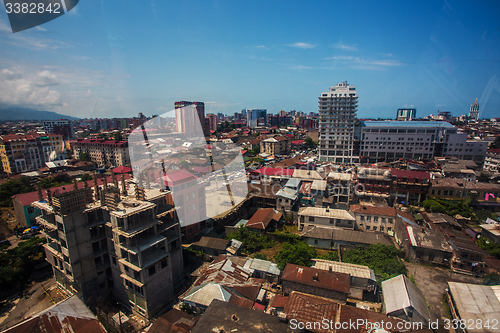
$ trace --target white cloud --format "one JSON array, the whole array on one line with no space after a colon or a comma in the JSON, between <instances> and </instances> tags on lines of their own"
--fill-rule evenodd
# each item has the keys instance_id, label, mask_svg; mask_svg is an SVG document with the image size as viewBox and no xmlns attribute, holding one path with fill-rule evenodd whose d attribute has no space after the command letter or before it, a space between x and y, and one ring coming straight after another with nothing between
<instances>
[{"instance_id":1,"label":"white cloud","mask_svg":"<svg viewBox=\"0 0 500 333\"><path fill-rule=\"evenodd\" d=\"M80 15L78 11L76 6L74 7L69 11L66 13L73 16L80 16Z\"/></svg>"},{"instance_id":2,"label":"white cloud","mask_svg":"<svg viewBox=\"0 0 500 333\"><path fill-rule=\"evenodd\" d=\"M256 45L255 47L257 48L264 49L269 49L264 45Z\"/></svg>"},{"instance_id":3,"label":"white cloud","mask_svg":"<svg viewBox=\"0 0 500 333\"><path fill-rule=\"evenodd\" d=\"M376 69L382 67L391 67L404 65L402 63L396 60L380 60L366 59L361 57L345 56L334 56L324 59L327 60L331 60L337 62L348 64L360 65L362 66L357 68Z\"/></svg>"},{"instance_id":4,"label":"white cloud","mask_svg":"<svg viewBox=\"0 0 500 333\"><path fill-rule=\"evenodd\" d=\"M42 87L49 86L58 85L59 81L56 75L52 74L50 71L46 70L37 74L35 78L35 84Z\"/></svg>"},{"instance_id":5,"label":"white cloud","mask_svg":"<svg viewBox=\"0 0 500 333\"><path fill-rule=\"evenodd\" d=\"M318 45L311 44L309 43L298 42L291 44L287 44L286 46L294 47L304 49L311 49L316 47Z\"/></svg>"},{"instance_id":6,"label":"white cloud","mask_svg":"<svg viewBox=\"0 0 500 333\"><path fill-rule=\"evenodd\" d=\"M356 45L350 45L342 44L342 42L337 42L339 43L335 44L334 45L335 48L347 51L358 51L358 49Z\"/></svg>"},{"instance_id":7,"label":"white cloud","mask_svg":"<svg viewBox=\"0 0 500 333\"><path fill-rule=\"evenodd\" d=\"M49 49L53 50L72 47L71 45L57 40L53 40L45 38L41 38L38 34L31 35L24 33L18 33L16 34L12 33L12 30L8 24L1 19L0 20L0 32L9 32L6 34L0 34L0 43L13 45L19 47L26 48L34 50L40 50ZM39 27L37 27L39 31L45 31L46 29Z\"/></svg>"},{"instance_id":8,"label":"white cloud","mask_svg":"<svg viewBox=\"0 0 500 333\"><path fill-rule=\"evenodd\" d=\"M17 68L11 69L2 69L0 76L6 80L0 80L0 103L8 105L16 105L36 107L37 106L44 106L42 107L61 105L61 99L58 91L50 89L48 86L56 84L57 77L48 71L43 71L35 74L25 75Z\"/></svg>"}]
</instances>

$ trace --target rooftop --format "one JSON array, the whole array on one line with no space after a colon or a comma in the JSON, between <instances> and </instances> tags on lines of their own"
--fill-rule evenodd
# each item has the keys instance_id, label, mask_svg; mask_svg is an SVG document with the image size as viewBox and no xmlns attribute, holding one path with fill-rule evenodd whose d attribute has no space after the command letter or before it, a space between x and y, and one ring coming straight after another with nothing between
<instances>
[{"instance_id":1,"label":"rooftop","mask_svg":"<svg viewBox=\"0 0 500 333\"><path fill-rule=\"evenodd\" d=\"M454 128L454 126L447 122L439 121L361 121L361 126L364 127L414 127L427 128L425 127L432 128L438 127L449 128Z\"/></svg>"},{"instance_id":2,"label":"rooftop","mask_svg":"<svg viewBox=\"0 0 500 333\"><path fill-rule=\"evenodd\" d=\"M323 289L326 289L340 292L348 294L350 289L350 279L348 274L327 271L319 269L291 264L287 263L281 276L281 280L294 282L311 286Z\"/></svg>"},{"instance_id":3,"label":"rooftop","mask_svg":"<svg viewBox=\"0 0 500 333\"><path fill-rule=\"evenodd\" d=\"M382 206L360 205L350 205L350 211L354 213L363 214L377 215L384 216L396 217L396 211L394 208L387 206Z\"/></svg>"},{"instance_id":4,"label":"rooftop","mask_svg":"<svg viewBox=\"0 0 500 333\"><path fill-rule=\"evenodd\" d=\"M229 303L214 300L206 310L201 318L191 332L194 333L221 332L233 332L246 333L261 332L265 333L284 332L292 332L288 324L281 322L278 317L266 314L260 311L257 311Z\"/></svg>"},{"instance_id":5,"label":"rooftop","mask_svg":"<svg viewBox=\"0 0 500 333\"><path fill-rule=\"evenodd\" d=\"M411 307L420 314L423 318L427 319L430 318L429 312L426 303L425 299L422 293L413 282L412 282L404 275L400 275L382 282L382 286L384 297L384 307L388 315L399 310Z\"/></svg>"},{"instance_id":6,"label":"rooftop","mask_svg":"<svg viewBox=\"0 0 500 333\"><path fill-rule=\"evenodd\" d=\"M329 271L330 267L333 272L345 273L356 277L375 280L375 276L372 270L367 266L359 265L348 263L319 259L312 259L314 267L315 268Z\"/></svg>"},{"instance_id":7,"label":"rooftop","mask_svg":"<svg viewBox=\"0 0 500 333\"><path fill-rule=\"evenodd\" d=\"M293 291L290 295L284 309L288 320L294 319L300 322L306 323L309 322L321 322L325 319L329 321L335 322L340 305L332 300L325 298ZM320 333L335 332L329 328L315 328L314 331Z\"/></svg>"},{"instance_id":8,"label":"rooftop","mask_svg":"<svg viewBox=\"0 0 500 333\"><path fill-rule=\"evenodd\" d=\"M428 248L440 251L448 252L452 252L452 248L448 243L445 237L441 232L434 230L429 229L424 227L411 225L413 226L406 226L408 238L411 246L418 247Z\"/></svg>"},{"instance_id":9,"label":"rooftop","mask_svg":"<svg viewBox=\"0 0 500 333\"><path fill-rule=\"evenodd\" d=\"M368 232L349 230L340 228L328 227L323 227L315 226L301 234L302 236L308 238L313 238L331 240L336 240L348 242L352 243L367 244L375 244L380 243L386 245L392 245L392 241L391 243L382 232Z\"/></svg>"},{"instance_id":10,"label":"rooftop","mask_svg":"<svg viewBox=\"0 0 500 333\"><path fill-rule=\"evenodd\" d=\"M258 229L265 230L271 221L274 220L279 221L283 214L279 212L272 208L260 208L249 220L246 224L246 227Z\"/></svg>"},{"instance_id":11,"label":"rooftop","mask_svg":"<svg viewBox=\"0 0 500 333\"><path fill-rule=\"evenodd\" d=\"M299 216L312 216L321 217L336 218L348 220L352 220L354 221L355 219L348 211L339 209L333 209L317 207L307 207L299 212Z\"/></svg>"},{"instance_id":12,"label":"rooftop","mask_svg":"<svg viewBox=\"0 0 500 333\"><path fill-rule=\"evenodd\" d=\"M488 319L490 323L494 320L500 318L500 286L488 286L471 284L454 282L448 282L449 290L462 320L471 321L481 320L481 322L486 323ZM481 332L491 332L490 329L473 327L471 330L469 327L468 332L480 333Z\"/></svg>"}]
</instances>

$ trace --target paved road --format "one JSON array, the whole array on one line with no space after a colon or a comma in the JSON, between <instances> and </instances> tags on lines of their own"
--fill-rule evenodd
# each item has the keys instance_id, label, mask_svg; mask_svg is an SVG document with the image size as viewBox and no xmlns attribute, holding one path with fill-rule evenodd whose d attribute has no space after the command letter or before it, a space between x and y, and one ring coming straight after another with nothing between
<instances>
[{"instance_id":1,"label":"paved road","mask_svg":"<svg viewBox=\"0 0 500 333\"><path fill-rule=\"evenodd\" d=\"M10 314L6 317L0 317L0 331L15 325L25 319L53 305L53 304L48 295L46 295L42 286L48 290L55 286L55 281L54 276L42 282L34 283L29 289L27 293L29 295L27 299L23 297L10 301L13 302L14 307L10 308Z\"/></svg>"},{"instance_id":2,"label":"paved road","mask_svg":"<svg viewBox=\"0 0 500 333\"><path fill-rule=\"evenodd\" d=\"M456 273L452 273L451 270L434 267L429 267L411 263L405 263L408 270L408 275L414 275L417 287L422 291L430 307L429 311L431 317L431 321L439 320L439 326L437 332L447 332L443 327L442 320L447 318L445 313L445 309L442 300L442 296L445 292L447 285L447 280L450 279L458 280L467 283L482 283L482 279Z\"/></svg>"}]
</instances>

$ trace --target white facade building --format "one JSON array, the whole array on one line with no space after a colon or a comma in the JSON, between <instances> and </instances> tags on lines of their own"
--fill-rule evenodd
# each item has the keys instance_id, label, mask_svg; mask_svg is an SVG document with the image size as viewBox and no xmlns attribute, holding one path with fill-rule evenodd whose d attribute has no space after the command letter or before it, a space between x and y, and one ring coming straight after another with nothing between
<instances>
[{"instance_id":1,"label":"white facade building","mask_svg":"<svg viewBox=\"0 0 500 333\"><path fill-rule=\"evenodd\" d=\"M319 110L320 120L319 127L320 137L319 141L320 147L320 160L338 163L350 163L357 162L357 157L353 157L354 125L357 108L357 94L354 86L350 86L345 82L341 82L335 86L331 86L329 92L323 92L319 98Z\"/></svg>"},{"instance_id":2,"label":"white facade building","mask_svg":"<svg viewBox=\"0 0 500 333\"><path fill-rule=\"evenodd\" d=\"M391 161L403 158L417 160L421 159L428 160L435 157L447 156L467 160L472 160L479 165L483 164L486 153L487 142L478 140L468 140L466 133L460 132L452 125L446 122L430 121L361 121L360 126L356 128L356 136L360 138L360 157L362 162L371 163L382 161Z\"/></svg>"},{"instance_id":3,"label":"white facade building","mask_svg":"<svg viewBox=\"0 0 500 333\"><path fill-rule=\"evenodd\" d=\"M475 102L472 104L470 109L469 116L471 120L476 120L476 122L479 118L479 105L476 98Z\"/></svg>"}]
</instances>

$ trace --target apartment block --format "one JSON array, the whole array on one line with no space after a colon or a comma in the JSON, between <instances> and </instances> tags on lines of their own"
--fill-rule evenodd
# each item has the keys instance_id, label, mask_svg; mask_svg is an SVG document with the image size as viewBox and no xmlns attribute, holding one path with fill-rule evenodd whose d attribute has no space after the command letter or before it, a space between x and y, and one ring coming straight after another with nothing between
<instances>
[{"instance_id":1,"label":"apartment block","mask_svg":"<svg viewBox=\"0 0 500 333\"><path fill-rule=\"evenodd\" d=\"M41 216L37 217L37 222L44 226L44 233L47 238L45 249L47 261L52 265L55 278L59 286L69 292L77 295L89 305L96 304L100 298L113 297L129 307L137 315L150 318L163 309L179 290L183 282L183 263L180 238L180 228L170 191L145 189L122 177L121 181L113 177L99 179L94 178L92 189L87 182L73 184L73 191L62 193L47 193L47 199L34 202L33 206L41 211Z\"/></svg>"},{"instance_id":2,"label":"apartment block","mask_svg":"<svg viewBox=\"0 0 500 333\"><path fill-rule=\"evenodd\" d=\"M9 174L33 171L45 166L45 163L55 159L56 160L61 159L65 157L65 152L63 139L61 135L53 134L41 134L34 132L25 135L13 134L0 136L0 154L3 170Z\"/></svg>"},{"instance_id":3,"label":"apartment block","mask_svg":"<svg viewBox=\"0 0 500 333\"><path fill-rule=\"evenodd\" d=\"M74 152L74 157L78 159L81 153L89 153L93 162L100 166L108 168L112 167L125 166L130 164L130 156L127 141L118 141L102 139L76 139L78 140L69 141Z\"/></svg>"},{"instance_id":4,"label":"apartment block","mask_svg":"<svg viewBox=\"0 0 500 333\"><path fill-rule=\"evenodd\" d=\"M282 136L276 136L276 137L265 139L260 142L260 153L264 153L272 155L285 155L291 152L291 141L289 138Z\"/></svg>"},{"instance_id":5,"label":"apartment block","mask_svg":"<svg viewBox=\"0 0 500 333\"><path fill-rule=\"evenodd\" d=\"M328 92L323 92L319 98L319 113L320 117L319 124L320 140L319 138L320 151L319 155L320 161L328 161L338 163L352 163L357 162L358 158L353 156L354 134L354 124L356 116L358 97L354 86L350 86L347 82L341 82L335 86L331 86Z\"/></svg>"},{"instance_id":6,"label":"apartment block","mask_svg":"<svg viewBox=\"0 0 500 333\"><path fill-rule=\"evenodd\" d=\"M198 133L202 132L205 137L210 135L209 124L208 119L205 118L205 107L204 102L179 101L174 103L175 108L176 130L179 133L186 133L191 134Z\"/></svg>"},{"instance_id":7,"label":"apartment block","mask_svg":"<svg viewBox=\"0 0 500 333\"><path fill-rule=\"evenodd\" d=\"M461 132L448 122L436 121L360 121L356 129L356 136L360 141L360 161L364 163L374 163L382 161L393 161L401 159L411 159L416 160L420 159L429 160L441 156L455 157L459 159L472 160L479 165L483 164L486 153L487 142L478 140L468 140L466 132Z\"/></svg>"},{"instance_id":8,"label":"apartment block","mask_svg":"<svg viewBox=\"0 0 500 333\"><path fill-rule=\"evenodd\" d=\"M74 139L75 137L73 127L71 120L61 119L57 120L47 120L42 122L43 128L46 133L62 135L63 139L66 140Z\"/></svg>"}]
</instances>

